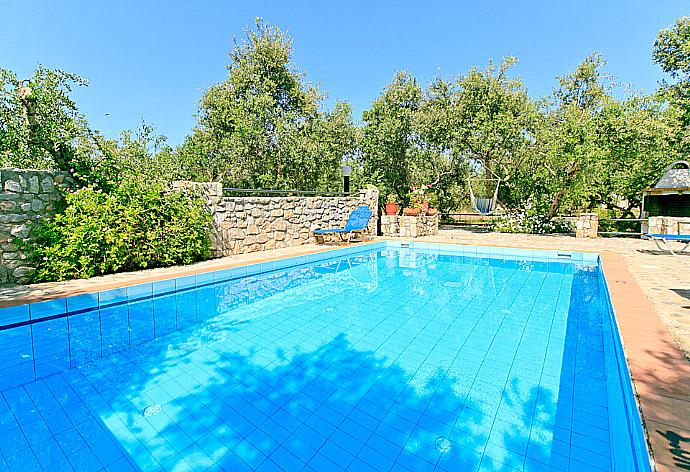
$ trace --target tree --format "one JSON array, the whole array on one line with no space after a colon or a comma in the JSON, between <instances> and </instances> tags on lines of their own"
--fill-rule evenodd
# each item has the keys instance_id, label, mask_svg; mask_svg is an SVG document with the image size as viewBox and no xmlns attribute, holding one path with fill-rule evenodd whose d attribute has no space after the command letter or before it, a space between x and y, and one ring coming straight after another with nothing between
<instances>
[{"instance_id":1,"label":"tree","mask_svg":"<svg viewBox=\"0 0 690 472\"><path fill-rule=\"evenodd\" d=\"M309 190L330 187L343 159L353 152L355 135L349 104L338 103L332 112L324 112L322 108L323 96L316 87L309 85L291 62L292 46L291 40L277 28L272 28L258 19L255 30L246 30L246 42L235 45L230 54L231 59L226 80L209 88L201 99L198 124L179 151L191 175L204 180L218 180L233 186L256 188L296 188Z\"/></svg>"},{"instance_id":2,"label":"tree","mask_svg":"<svg viewBox=\"0 0 690 472\"><path fill-rule=\"evenodd\" d=\"M500 199L506 204L513 204L520 195L513 182L513 174L526 158L534 141L534 130L538 116L536 103L529 97L520 80L508 78L507 70L517 61L512 57L507 57L498 67L490 63L483 71L475 67L451 83L438 79L430 85L427 100L421 114L420 127L424 140L438 147L443 154L449 158L456 179L472 168L475 174L490 176L496 175L502 178Z\"/></svg>"},{"instance_id":3,"label":"tree","mask_svg":"<svg viewBox=\"0 0 690 472\"><path fill-rule=\"evenodd\" d=\"M653 60L667 73L674 79L676 83L670 83L662 80L660 93L674 105L679 107L682 113L682 118L685 125L690 125L690 17L686 16L677 20L672 28L661 30L658 35L653 48Z\"/></svg>"},{"instance_id":4,"label":"tree","mask_svg":"<svg viewBox=\"0 0 690 472\"><path fill-rule=\"evenodd\" d=\"M572 73L559 78L559 85L541 111L543 118L536 129L534 150L526 164L518 168L520 188L529 190L529 199L544 211L549 219L563 210L570 213L602 207L628 214L639 204L642 189L650 185L674 156L672 149L674 127L669 121L670 112L652 97L633 95L618 101L613 96L614 83L603 70L605 62L601 55L594 54L586 58Z\"/></svg>"},{"instance_id":5,"label":"tree","mask_svg":"<svg viewBox=\"0 0 690 472\"><path fill-rule=\"evenodd\" d=\"M573 72L558 79L559 87L554 90L551 100L551 108L545 110L545 118L537 132L537 141L538 151L534 156L538 159L524 171L529 175L537 178L532 187L535 191L538 197L546 196L550 201L547 213L549 218L553 217L558 211L567 194L581 188L582 178L591 175L593 165L601 160L602 152L596 141L596 117L608 99L607 90L608 83L603 81L602 68L605 62L601 55L593 54L585 59ZM538 198L537 204L544 204L543 198Z\"/></svg>"},{"instance_id":6,"label":"tree","mask_svg":"<svg viewBox=\"0 0 690 472\"><path fill-rule=\"evenodd\" d=\"M391 83L386 86L381 96L374 101L370 109L363 112L362 118L364 123L361 145L362 155L362 171L369 183L379 186L380 195L397 194L399 201L406 201L415 170L420 164L420 154L417 146L414 125L414 120L423 99L422 89L413 76L407 72L403 71L395 74Z\"/></svg>"},{"instance_id":7,"label":"tree","mask_svg":"<svg viewBox=\"0 0 690 472\"><path fill-rule=\"evenodd\" d=\"M87 86L87 81L79 76L60 70L51 70L39 65L30 79L21 82L13 72L6 69L0 69L0 164L4 166L43 168L51 168L67 171L74 167L76 161L84 158L84 153L80 146L90 133L85 117L79 111L76 104L69 96L73 86Z\"/></svg>"}]
</instances>

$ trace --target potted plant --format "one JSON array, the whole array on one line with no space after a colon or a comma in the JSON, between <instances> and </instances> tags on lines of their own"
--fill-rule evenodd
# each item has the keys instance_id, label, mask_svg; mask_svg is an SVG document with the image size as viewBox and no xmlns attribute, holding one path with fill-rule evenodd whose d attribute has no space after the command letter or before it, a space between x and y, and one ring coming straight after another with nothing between
<instances>
[{"instance_id":1,"label":"potted plant","mask_svg":"<svg viewBox=\"0 0 690 472\"><path fill-rule=\"evenodd\" d=\"M407 216L418 216L422 209L422 195L418 190L411 186L411 190L408 195L410 206L403 209L403 214Z\"/></svg>"},{"instance_id":2,"label":"potted plant","mask_svg":"<svg viewBox=\"0 0 690 472\"><path fill-rule=\"evenodd\" d=\"M410 191L409 195L410 201L413 207L418 207L421 214L426 214L429 208L429 204L428 197L426 192L433 187L431 184L422 184L417 187L413 185L410 186Z\"/></svg>"},{"instance_id":3,"label":"potted plant","mask_svg":"<svg viewBox=\"0 0 690 472\"><path fill-rule=\"evenodd\" d=\"M427 213L426 211L427 216L433 216L437 214L438 212L439 199L435 192L431 192L429 195L428 200L430 208L428 208Z\"/></svg>"},{"instance_id":4,"label":"potted plant","mask_svg":"<svg viewBox=\"0 0 690 472\"><path fill-rule=\"evenodd\" d=\"M397 215L399 207L396 194L389 194L386 201L385 208L386 215L391 215L389 216Z\"/></svg>"}]
</instances>

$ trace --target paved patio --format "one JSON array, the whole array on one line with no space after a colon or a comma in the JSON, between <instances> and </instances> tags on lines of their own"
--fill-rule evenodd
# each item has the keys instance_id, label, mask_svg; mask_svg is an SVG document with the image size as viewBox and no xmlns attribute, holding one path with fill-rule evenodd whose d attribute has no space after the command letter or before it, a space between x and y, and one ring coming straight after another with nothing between
<instances>
[{"instance_id":1,"label":"paved patio","mask_svg":"<svg viewBox=\"0 0 690 472\"><path fill-rule=\"evenodd\" d=\"M661 252L649 241L619 238L577 239L573 237L483 233L454 229L445 229L437 236L421 238L426 241L536 249L553 249L595 252L601 254L631 373L658 471L690 469L690 343L690 255L674 256ZM0 307L13 305L171 278L252 263L328 250L333 247L306 245L297 247L229 257L187 266L118 274L84 280L0 289Z\"/></svg>"}]
</instances>

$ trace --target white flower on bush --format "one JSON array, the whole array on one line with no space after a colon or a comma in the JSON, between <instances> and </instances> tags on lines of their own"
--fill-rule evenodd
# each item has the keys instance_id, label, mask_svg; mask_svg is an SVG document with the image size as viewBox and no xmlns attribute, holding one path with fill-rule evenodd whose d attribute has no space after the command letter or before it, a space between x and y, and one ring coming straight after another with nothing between
<instances>
[{"instance_id":1,"label":"white flower on bush","mask_svg":"<svg viewBox=\"0 0 690 472\"><path fill-rule=\"evenodd\" d=\"M493 230L500 232L541 234L569 232L571 229L568 222L550 218L546 213L540 212L533 212L534 205L530 200L522 208L509 213L493 224Z\"/></svg>"}]
</instances>

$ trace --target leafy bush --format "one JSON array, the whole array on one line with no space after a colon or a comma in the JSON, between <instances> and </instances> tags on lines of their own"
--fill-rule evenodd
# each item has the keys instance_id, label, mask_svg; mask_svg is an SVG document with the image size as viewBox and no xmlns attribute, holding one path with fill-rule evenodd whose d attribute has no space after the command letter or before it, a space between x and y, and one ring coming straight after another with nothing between
<instances>
[{"instance_id":1,"label":"leafy bush","mask_svg":"<svg viewBox=\"0 0 690 472\"><path fill-rule=\"evenodd\" d=\"M540 234L563 233L571 232L573 230L569 221L555 219L549 217L546 211L542 210L530 203L521 209L510 212L493 223L493 230L498 232L511 233L519 233Z\"/></svg>"},{"instance_id":2,"label":"leafy bush","mask_svg":"<svg viewBox=\"0 0 690 472\"><path fill-rule=\"evenodd\" d=\"M162 186L145 184L138 181L129 181L113 187L109 193L91 187L82 188L66 195L66 210L52 219L39 222L35 229L36 239L32 246L30 256L36 266L34 281L58 281L76 278L84 278L116 272L191 263L208 257L210 253L210 241L209 236L210 216L203 207L201 199L195 196L176 192L166 192Z\"/></svg>"}]
</instances>

